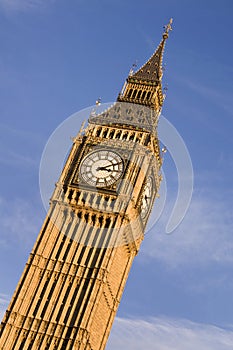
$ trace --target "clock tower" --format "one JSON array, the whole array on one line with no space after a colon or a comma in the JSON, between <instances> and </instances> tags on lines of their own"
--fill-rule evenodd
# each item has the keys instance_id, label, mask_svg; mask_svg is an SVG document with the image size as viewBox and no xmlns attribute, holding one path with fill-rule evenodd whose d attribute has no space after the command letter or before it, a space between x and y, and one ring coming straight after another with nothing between
<instances>
[{"instance_id":1,"label":"clock tower","mask_svg":"<svg viewBox=\"0 0 233 350\"><path fill-rule=\"evenodd\" d=\"M48 213L2 322L0 330L0 350L104 350L134 257L138 252L144 236L145 229L161 180L160 170L162 162L160 155L159 142L157 135L157 125L164 98L162 91L162 58L165 44L171 25L171 21L166 27L161 41L155 52L145 64L135 72L131 71L115 103L104 111L98 114L93 111L90 116L88 126L73 139L73 146L52 196Z\"/></svg>"}]
</instances>

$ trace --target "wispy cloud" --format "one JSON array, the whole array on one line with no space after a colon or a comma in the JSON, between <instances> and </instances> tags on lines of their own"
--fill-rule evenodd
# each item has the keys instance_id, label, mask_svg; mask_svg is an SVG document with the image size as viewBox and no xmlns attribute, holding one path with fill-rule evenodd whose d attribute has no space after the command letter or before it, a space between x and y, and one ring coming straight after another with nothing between
<instances>
[{"instance_id":1,"label":"wispy cloud","mask_svg":"<svg viewBox=\"0 0 233 350\"><path fill-rule=\"evenodd\" d=\"M39 159L35 155L35 151L36 151L38 146L42 141L39 135L34 132L27 131L19 129L15 129L14 127L1 123L0 124L0 128L4 136L3 140L0 141L0 164L14 166L30 166L37 167ZM30 154L34 153L33 156ZM31 150L35 150L34 152Z\"/></svg>"},{"instance_id":2,"label":"wispy cloud","mask_svg":"<svg viewBox=\"0 0 233 350\"><path fill-rule=\"evenodd\" d=\"M202 324L191 322L187 320L178 320L163 318L154 318L145 320L131 319L116 318L106 350L114 350L125 349L130 350L153 349L166 350L170 349L175 350L230 350L233 346L233 327L223 328L207 324Z\"/></svg>"},{"instance_id":3,"label":"wispy cloud","mask_svg":"<svg viewBox=\"0 0 233 350\"><path fill-rule=\"evenodd\" d=\"M9 300L9 299L8 295L1 293L0 294L0 306L4 306L8 304Z\"/></svg>"},{"instance_id":4,"label":"wispy cloud","mask_svg":"<svg viewBox=\"0 0 233 350\"><path fill-rule=\"evenodd\" d=\"M163 215L163 219L155 225L153 229L148 233L144 241L139 259L145 259L152 258L173 268L179 267L207 265L212 263L225 264L233 264L233 242L232 238L233 226L233 207L226 201L210 197L205 193L196 196L193 199L189 210L180 226L170 235L164 234L164 228L166 215Z\"/></svg>"},{"instance_id":5,"label":"wispy cloud","mask_svg":"<svg viewBox=\"0 0 233 350\"><path fill-rule=\"evenodd\" d=\"M221 86L211 86L204 82L196 81L188 79L185 77L177 77L176 75L175 79L180 82L189 89L208 101L209 101L214 105L218 105L221 109L225 111L230 115L232 115L232 110L233 106L232 101L232 91L229 91L229 88L222 89ZM232 68L226 67L226 74L231 75L232 75Z\"/></svg>"},{"instance_id":6,"label":"wispy cloud","mask_svg":"<svg viewBox=\"0 0 233 350\"><path fill-rule=\"evenodd\" d=\"M0 224L1 238L0 242L1 246L8 246L13 244L25 246L25 244L31 246L40 227L40 215L38 215L38 210L33 204L21 199L11 200L10 204L5 198L0 198L0 209L1 217Z\"/></svg>"},{"instance_id":7,"label":"wispy cloud","mask_svg":"<svg viewBox=\"0 0 233 350\"><path fill-rule=\"evenodd\" d=\"M0 128L2 131L3 132L11 137L23 139L39 142L41 141L41 137L37 133L15 128L14 126L3 123L0 122Z\"/></svg>"},{"instance_id":8,"label":"wispy cloud","mask_svg":"<svg viewBox=\"0 0 233 350\"><path fill-rule=\"evenodd\" d=\"M5 10L7 11L20 12L18 11L23 12L36 10L40 8L44 7L51 3L52 3L57 0L0 0L0 6Z\"/></svg>"},{"instance_id":9,"label":"wispy cloud","mask_svg":"<svg viewBox=\"0 0 233 350\"><path fill-rule=\"evenodd\" d=\"M13 152L9 150L6 152L2 152L0 149L0 164L10 165L15 167L16 166L32 166L37 167L37 162L36 160L32 158L16 152Z\"/></svg>"}]
</instances>

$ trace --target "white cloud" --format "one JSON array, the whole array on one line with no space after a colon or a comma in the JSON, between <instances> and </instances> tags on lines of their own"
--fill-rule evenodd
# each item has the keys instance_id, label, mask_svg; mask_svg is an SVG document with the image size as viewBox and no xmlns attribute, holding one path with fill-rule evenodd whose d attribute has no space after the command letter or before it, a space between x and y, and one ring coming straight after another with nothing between
<instances>
[{"instance_id":1,"label":"white cloud","mask_svg":"<svg viewBox=\"0 0 233 350\"><path fill-rule=\"evenodd\" d=\"M46 6L50 3L54 2L56 0L0 0L0 5L3 9L7 11L11 11L15 12L20 11L24 12L27 11L35 10L42 7Z\"/></svg>"},{"instance_id":2,"label":"white cloud","mask_svg":"<svg viewBox=\"0 0 233 350\"><path fill-rule=\"evenodd\" d=\"M212 263L229 264L233 264L233 241L232 237L233 227L232 217L233 211L232 207L227 202L221 201L216 198L210 198L205 193L200 196L193 198L189 211L181 224L171 235L165 235L164 230L165 223L161 222L166 220L166 215L163 215L163 220L157 223L150 232L146 235L139 257L142 261L149 257L173 267L204 265Z\"/></svg>"},{"instance_id":3,"label":"white cloud","mask_svg":"<svg viewBox=\"0 0 233 350\"><path fill-rule=\"evenodd\" d=\"M112 330L106 350L118 350L122 349L133 350L151 349L166 350L229 350L233 348L233 327L222 328L207 324L202 324L191 322L187 320L178 320L163 318L154 318L145 320L131 319L116 318Z\"/></svg>"}]
</instances>

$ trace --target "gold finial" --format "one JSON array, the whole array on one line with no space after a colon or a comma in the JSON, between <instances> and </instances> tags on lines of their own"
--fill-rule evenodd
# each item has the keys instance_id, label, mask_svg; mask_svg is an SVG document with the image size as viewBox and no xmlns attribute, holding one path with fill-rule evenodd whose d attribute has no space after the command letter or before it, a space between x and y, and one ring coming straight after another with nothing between
<instances>
[{"instance_id":1,"label":"gold finial","mask_svg":"<svg viewBox=\"0 0 233 350\"><path fill-rule=\"evenodd\" d=\"M163 37L165 39L167 39L169 35L169 31L173 30L172 29L172 25L173 19L171 18L168 24L164 26L164 30Z\"/></svg>"}]
</instances>

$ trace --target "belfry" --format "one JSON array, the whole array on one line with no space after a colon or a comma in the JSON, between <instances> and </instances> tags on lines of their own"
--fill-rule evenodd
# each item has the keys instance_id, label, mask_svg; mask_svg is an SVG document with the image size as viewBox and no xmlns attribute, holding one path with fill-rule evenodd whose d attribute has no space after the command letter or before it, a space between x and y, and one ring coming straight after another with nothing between
<instances>
[{"instance_id":1,"label":"belfry","mask_svg":"<svg viewBox=\"0 0 233 350\"><path fill-rule=\"evenodd\" d=\"M160 185L162 161L157 133L157 125L164 99L162 88L162 62L165 43L168 37L172 21L165 28L161 42L154 53L144 65L135 72L131 70L123 88L114 104L102 113L91 113L87 127L79 132L73 140L73 145L50 201L50 208L16 289L1 324L0 333L0 350L104 350L134 258L138 252L143 239L147 222Z\"/></svg>"}]
</instances>

